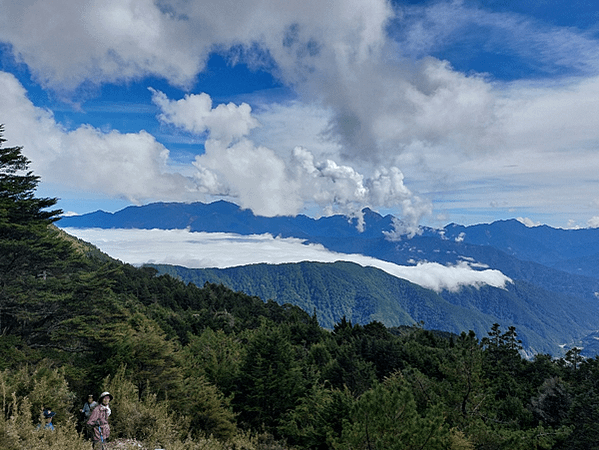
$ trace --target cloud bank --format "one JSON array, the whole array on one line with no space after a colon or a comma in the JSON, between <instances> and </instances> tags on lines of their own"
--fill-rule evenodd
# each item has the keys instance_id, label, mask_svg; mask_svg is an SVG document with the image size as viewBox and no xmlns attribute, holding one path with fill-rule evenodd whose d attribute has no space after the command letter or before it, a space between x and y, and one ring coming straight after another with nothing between
<instances>
[{"instance_id":1,"label":"cloud bank","mask_svg":"<svg viewBox=\"0 0 599 450\"><path fill-rule=\"evenodd\" d=\"M457 291L463 286L479 286L488 285L503 289L511 280L499 271L491 269L475 270L465 262L456 266L444 266L438 263L423 262L413 266L403 266L357 254L346 254L331 252L319 244L305 244L303 240L295 238L275 238L269 234L246 236L223 233L190 232L186 230L79 229L75 228L64 228L68 233L93 244L109 255L124 262L136 265L147 263L179 265L191 268L224 268L259 263L277 264L307 261L322 262L349 261L363 266L378 268L396 277L404 279L437 292L444 290Z\"/></svg>"}]
</instances>

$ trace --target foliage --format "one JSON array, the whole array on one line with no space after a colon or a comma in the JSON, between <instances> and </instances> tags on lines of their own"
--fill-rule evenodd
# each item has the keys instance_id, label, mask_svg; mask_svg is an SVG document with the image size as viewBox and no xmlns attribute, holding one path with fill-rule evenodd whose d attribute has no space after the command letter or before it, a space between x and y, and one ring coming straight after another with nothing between
<instances>
[{"instance_id":1,"label":"foliage","mask_svg":"<svg viewBox=\"0 0 599 450\"><path fill-rule=\"evenodd\" d=\"M4 127L0 124L0 334L21 327L28 327L30 323L40 324L56 305L51 301L58 298L44 290L41 281L61 276L66 269L66 262L76 263L75 258L69 258L71 250L69 243L59 238L57 231L48 227L59 218L60 210L48 210L58 201L53 198L36 198L35 191L40 178L28 170L29 160L21 153L22 147L1 147L5 140L2 136ZM38 290L37 294L46 297L50 302L47 308L36 308L40 303L31 300L32 290Z\"/></svg>"},{"instance_id":2,"label":"foliage","mask_svg":"<svg viewBox=\"0 0 599 450\"><path fill-rule=\"evenodd\" d=\"M438 407L428 408L424 414L419 413L411 387L399 373L394 373L382 383L378 383L370 390L366 392L358 398L348 420L344 423L342 436L334 445L334 449L369 449L373 448L390 450L417 449L439 450L447 448L449 444L449 430Z\"/></svg>"},{"instance_id":3,"label":"foliage","mask_svg":"<svg viewBox=\"0 0 599 450\"><path fill-rule=\"evenodd\" d=\"M305 385L297 355L297 349L291 344L287 329L281 325L271 325L267 320L263 320L261 327L254 331L249 337L245 354L238 379L234 400L234 407L239 413L239 420L245 425L258 429L264 425L267 431L275 432L281 417L295 405L305 392Z\"/></svg>"},{"instance_id":4,"label":"foliage","mask_svg":"<svg viewBox=\"0 0 599 450\"><path fill-rule=\"evenodd\" d=\"M215 331L211 328L207 328L199 335L191 335L188 344L180 351L180 360L187 376L203 376L220 390L228 394L232 393L244 359L244 346L240 338L235 333L227 334L222 330Z\"/></svg>"},{"instance_id":5,"label":"foliage","mask_svg":"<svg viewBox=\"0 0 599 450\"><path fill-rule=\"evenodd\" d=\"M0 153L0 286L0 449L89 449L76 414L88 393L109 390L113 395L111 422L114 438L142 440L147 447L189 450L237 449L262 450L305 449L413 448L474 449L594 449L599 441L599 359L586 359L574 348L563 360L537 354L532 360L524 359L515 326L504 331L495 323L480 341L472 330L458 335L427 330L422 323L391 329L376 321L360 326L343 317L329 332L320 327L316 316L293 306L267 301L208 282L200 288L149 268L137 268L114 261L88 245L71 239L51 226L56 211L43 212L54 204L52 199L36 199L33 194L38 178L26 171L27 162L16 147ZM39 428L43 406L56 410L55 432Z\"/></svg>"},{"instance_id":6,"label":"foliage","mask_svg":"<svg viewBox=\"0 0 599 450\"><path fill-rule=\"evenodd\" d=\"M110 392L114 397L114 402L110 404L114 413L111 417L111 429L116 430L116 436L141 440L158 448L169 442L180 440L186 435L186 430L182 427L183 423L171 413L167 402L158 400L156 395L146 391L141 397L138 389L132 381L127 378L124 365L117 371L113 377L107 377L103 384L103 390Z\"/></svg>"},{"instance_id":7,"label":"foliage","mask_svg":"<svg viewBox=\"0 0 599 450\"><path fill-rule=\"evenodd\" d=\"M588 279L575 281L569 274L556 275L556 271L548 269L541 281L542 271L535 270L532 276L534 283L522 281L520 276L509 275L514 281L502 289L489 286L464 286L455 291L444 290L438 293L393 276L379 269L342 261L331 263L307 262L280 264L257 264L219 269L214 268L194 269L177 266L153 265L161 274L168 274L201 287L207 282L226 286L265 299L271 299L281 305L288 304L296 305L308 312L317 311L319 323L331 331L344 316L356 324L365 325L373 321L383 322L388 327L402 326L424 321L429 328L449 331L457 334L471 329L483 337L495 321L505 326L517 326L523 346L529 353L544 352L561 355L560 345L564 342L574 341L594 330L596 317L588 312L595 309L594 299L582 299L598 289L599 282ZM376 246L383 253L378 256L390 261L399 256L386 242ZM556 283L557 279L568 288L543 289L545 283ZM493 262L505 267L504 274L518 269L502 260ZM444 258L443 253L430 247L432 240L423 254L434 253L436 258ZM444 245L449 241L436 240L433 246ZM447 254L454 258L457 252L448 248ZM410 253L405 247L399 253ZM383 249L389 246L389 253Z\"/></svg>"},{"instance_id":8,"label":"foliage","mask_svg":"<svg viewBox=\"0 0 599 450\"><path fill-rule=\"evenodd\" d=\"M348 416L355 400L352 394L347 389L341 390L327 388L319 384L315 384L299 401L295 408L286 413L279 430L292 444L301 448L326 449L330 448L333 442L339 439L343 426L343 419Z\"/></svg>"}]
</instances>

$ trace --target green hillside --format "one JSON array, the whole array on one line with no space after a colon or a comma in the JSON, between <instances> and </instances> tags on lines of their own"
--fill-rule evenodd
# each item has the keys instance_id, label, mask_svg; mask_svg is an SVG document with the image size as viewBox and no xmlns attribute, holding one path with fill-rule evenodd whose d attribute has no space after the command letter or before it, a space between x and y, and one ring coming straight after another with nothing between
<instances>
[{"instance_id":1,"label":"green hillside","mask_svg":"<svg viewBox=\"0 0 599 450\"><path fill-rule=\"evenodd\" d=\"M458 333L471 329L481 336L495 323L517 326L524 346L529 355L536 353L548 353L559 355L563 352L562 344L572 344L588 334L595 324L591 322L583 307L576 299L545 291L523 282L518 282L503 289L488 287L464 287L455 293L444 291L438 294L378 269L347 262L326 263L304 262L300 263L272 265L259 264L222 269L190 269L178 266L151 265L161 273L168 274L201 287L206 283L221 284L231 289L276 302L281 305L292 304L309 313L315 312L321 325L330 330L344 317L354 323L364 325L374 320L390 327L424 322L426 328Z\"/></svg>"}]
</instances>

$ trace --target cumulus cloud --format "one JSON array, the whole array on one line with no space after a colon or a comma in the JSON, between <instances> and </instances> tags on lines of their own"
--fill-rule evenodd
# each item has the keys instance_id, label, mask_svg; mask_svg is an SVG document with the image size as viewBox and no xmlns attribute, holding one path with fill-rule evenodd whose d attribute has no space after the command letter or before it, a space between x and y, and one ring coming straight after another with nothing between
<instances>
[{"instance_id":1,"label":"cumulus cloud","mask_svg":"<svg viewBox=\"0 0 599 450\"><path fill-rule=\"evenodd\" d=\"M285 162L270 149L260 146L255 146L250 140L244 139L230 146L223 145L223 141L215 140L208 140L205 145L206 153L197 156L193 164L200 173L211 173L219 182L220 191L210 193L214 195L227 195L234 198L244 208L250 208L258 215L268 216L285 215L295 215L302 209L303 205L301 194L296 181L288 177Z\"/></svg>"},{"instance_id":2,"label":"cumulus cloud","mask_svg":"<svg viewBox=\"0 0 599 450\"><path fill-rule=\"evenodd\" d=\"M248 134L252 128L258 127L259 123L256 118L251 115L251 107L246 103L236 105L232 103L220 104L212 109L212 99L208 94L202 93L197 95L191 94L180 100L169 100L165 94L150 88L154 104L158 105L162 112L158 117L162 122L175 125L197 134L208 132L211 139L223 141L227 144Z\"/></svg>"},{"instance_id":3,"label":"cumulus cloud","mask_svg":"<svg viewBox=\"0 0 599 450\"><path fill-rule=\"evenodd\" d=\"M283 215L294 215L300 212L306 203L319 205L325 215L339 212L358 218L358 228L363 226L362 208L366 206L402 208L404 221L397 223L395 234L413 236L417 231L421 217L430 212L430 205L417 197L404 185L402 172L396 167L378 168L370 178L348 165L341 165L331 159L317 160L309 149L297 146L291 152L277 151L255 143L249 137L251 130L259 125L259 121L251 114L251 108L245 102L238 106L232 103L213 106L210 96L204 93L197 95L188 95L178 100L170 100L164 93L153 90L153 101L160 107L159 117L161 121L181 128L188 132L206 135L205 152L196 156L194 164L198 171L196 178L201 191L216 195L235 196L243 208L250 208L257 214L266 216Z\"/></svg>"},{"instance_id":4,"label":"cumulus cloud","mask_svg":"<svg viewBox=\"0 0 599 450\"><path fill-rule=\"evenodd\" d=\"M87 81L98 83L123 81L151 75L160 75L176 85L188 85L202 69L210 52L242 46L245 61L252 62L252 48L258 48L258 55L267 53L276 65L275 73L307 100L314 99L333 110L329 126L330 135L343 146L342 155L351 159L371 160L378 164L394 159L398 149L416 140L436 140L449 134L460 143L466 144L483 132L492 115L490 87L475 77L467 77L453 71L446 63L430 58L416 64L400 57L387 36L386 27L395 14L386 1L333 0L281 5L276 1L250 2L230 8L221 1L195 2L135 0L125 2L88 0L73 5L67 0L63 0L48 8L41 2L24 2L6 5L0 27L0 39L11 43L15 52L42 82L57 89L74 87ZM208 100L200 96L185 99L188 104ZM61 29L69 29L69 33L56 33ZM165 117L176 118L165 111Z\"/></svg>"},{"instance_id":5,"label":"cumulus cloud","mask_svg":"<svg viewBox=\"0 0 599 450\"><path fill-rule=\"evenodd\" d=\"M402 172L396 167L380 168L370 177L347 165L341 165L331 159L317 160L309 150L302 147L274 150L256 143L247 137L259 123L248 104L236 105L232 103L213 106L208 94L190 95L178 100L171 100L161 92L153 90L153 100L160 109L160 121L206 137L205 151L197 155L192 165L195 169L189 177L174 173L170 165L169 151L147 132L123 133L114 130L106 132L86 124L70 131L58 123L50 111L34 106L22 85L11 74L0 72L0 115L5 118L6 136L10 141L24 146L26 155L33 161L33 167L45 182L62 184L72 188L123 198L135 203L151 200L203 200L208 197L226 196L236 199L242 207L250 208L257 214L268 216L298 214L307 203L320 206L322 214L343 213L358 218L361 225L361 211L364 206L401 208L406 218L398 226L398 233L413 235L423 214L427 213L430 206L421 201L404 185Z\"/></svg>"},{"instance_id":6,"label":"cumulus cloud","mask_svg":"<svg viewBox=\"0 0 599 450\"><path fill-rule=\"evenodd\" d=\"M350 261L366 267L378 268L396 277L405 279L426 288L439 292L443 290L456 291L463 286L479 287L485 285L503 288L512 281L499 271L491 269L481 270L474 270L467 261L454 266L444 266L440 264L423 262L413 266L403 266L357 254L346 254L331 252L319 244L305 244L303 240L295 238L274 238L269 234L246 236L223 233L190 232L186 230L147 230L113 229L109 230L65 228L68 233L93 244L109 255L122 261L136 265L147 263L182 265L191 268L206 268L211 267L224 268L259 263L279 264L307 261L332 262L339 261Z\"/></svg>"},{"instance_id":7,"label":"cumulus cloud","mask_svg":"<svg viewBox=\"0 0 599 450\"><path fill-rule=\"evenodd\" d=\"M155 1L142 1L86 0L79 2L64 0L49 3L30 0L21 2L2 2L3 15L0 19L0 39L11 43L17 56L30 67L35 77L43 84L58 90L72 90L84 82L102 83L129 80L152 74L163 76L180 85L188 84L203 66L206 50L185 36L186 23L160 11ZM188 57L196 52L195 58Z\"/></svg>"},{"instance_id":8,"label":"cumulus cloud","mask_svg":"<svg viewBox=\"0 0 599 450\"><path fill-rule=\"evenodd\" d=\"M426 2L420 5L399 5L383 0L306 0L302 2L209 0L198 2L175 0L58 0L52 3L30 0L14 2L0 0L0 41L8 43L18 61L25 63L37 81L62 93L90 84L116 83L158 76L179 87L190 88L212 52L238 55L238 61L266 69L298 95L294 104L274 105L255 114L247 103L214 105L206 94L192 94L174 101L157 91L152 92L163 122L206 136L206 152L197 156L193 180L166 171L167 151L148 134L103 133L88 126L69 133L56 124L50 112L26 105L24 91L18 96L21 110L0 106L6 117L15 114L15 124L6 128L21 128L14 140L39 156L40 166L50 161L42 176L76 180L94 164L100 168L89 188L137 200L145 193L171 199L202 195L231 195L260 215L296 214L308 200L327 210L358 214L361 206L398 208L403 216L396 234L414 234L416 224L432 211L432 204L447 203L447 210L488 206L490 197L509 212L537 208L558 211L569 217L583 208L579 193L588 191L586 181L596 179L599 136L595 100L599 94L599 47L593 34L542 24L515 14L493 12L462 1ZM546 74L565 73L577 75L552 84L539 81L501 83L484 74L459 72L448 62L427 56L457 44L467 49L472 30L485 34L486 51L504 51ZM32 127L19 126L19 113ZM48 140L49 152L41 151L43 140ZM102 187L102 177L108 177L111 187ZM300 117L311 109L311 118Z\"/></svg>"},{"instance_id":9,"label":"cumulus cloud","mask_svg":"<svg viewBox=\"0 0 599 450\"><path fill-rule=\"evenodd\" d=\"M23 152L32 162L32 168L44 181L65 185L71 188L123 198L135 203L154 198L175 199L189 199L195 188L192 180L168 171L169 151L150 134L143 131L136 133L104 132L96 128L85 125L70 131L57 123L51 111L34 106L23 87L12 74L0 72L0 116L5 126L5 136L10 144L23 146Z\"/></svg>"},{"instance_id":10,"label":"cumulus cloud","mask_svg":"<svg viewBox=\"0 0 599 450\"><path fill-rule=\"evenodd\" d=\"M233 46L258 46L270 50L286 77L296 80L306 75L312 66L311 59L322 45L341 46L340 50L362 59L384 39L384 25L392 12L385 1L335 0L308 0L304 2L283 4L274 0L241 3L230 0L208 0L200 3L175 0L126 0L60 0L49 4L32 0L20 2L2 2L3 15L0 19L0 40L11 43L20 59L29 66L40 81L55 88L72 88L88 80L98 83L130 80L151 74L163 77L180 86L189 85L204 66L209 53L219 48L227 50ZM303 67L296 62L305 59Z\"/></svg>"},{"instance_id":11,"label":"cumulus cloud","mask_svg":"<svg viewBox=\"0 0 599 450\"><path fill-rule=\"evenodd\" d=\"M587 221L587 226L590 228L599 228L599 216L593 216L592 218Z\"/></svg>"}]
</instances>

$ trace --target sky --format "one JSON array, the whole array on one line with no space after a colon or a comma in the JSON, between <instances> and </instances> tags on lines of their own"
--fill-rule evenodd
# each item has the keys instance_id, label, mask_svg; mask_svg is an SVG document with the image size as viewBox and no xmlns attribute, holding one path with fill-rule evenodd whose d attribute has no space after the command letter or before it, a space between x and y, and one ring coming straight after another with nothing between
<instances>
[{"instance_id":1,"label":"sky","mask_svg":"<svg viewBox=\"0 0 599 450\"><path fill-rule=\"evenodd\" d=\"M599 226L599 2L587 0L467 1L304 0L300 2L208 0L0 0L0 120L8 146L22 146L34 172L40 176L39 195L59 198L58 206L67 214L82 214L100 209L113 212L130 205L159 201L204 202L226 199L263 216L307 214L314 217L336 213L359 216L363 206L401 218L411 231L422 225L441 227L451 222L467 225L517 217L528 225L545 224L562 228Z\"/></svg>"}]
</instances>

